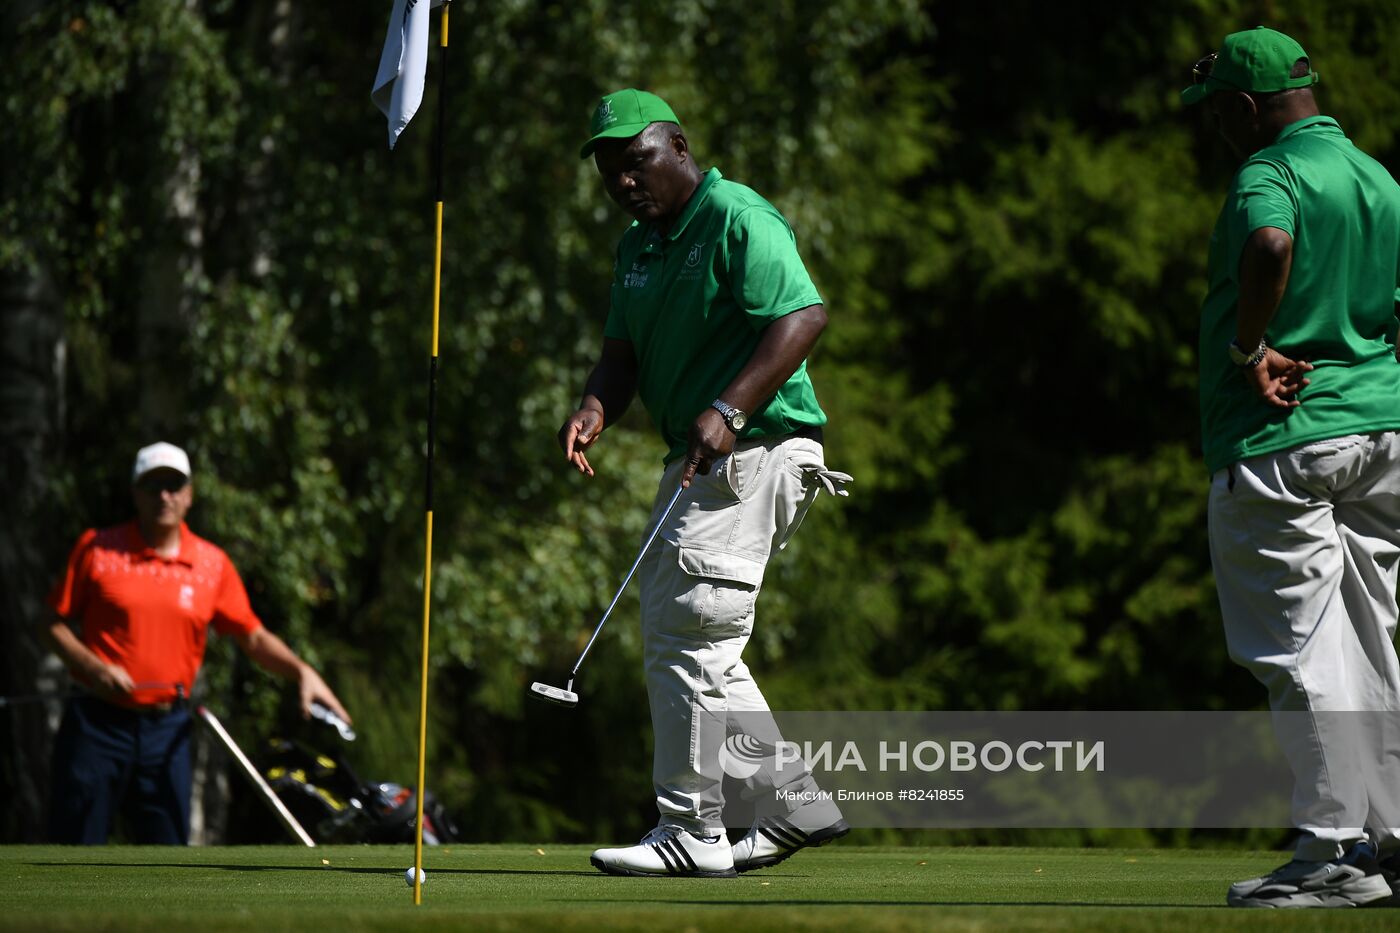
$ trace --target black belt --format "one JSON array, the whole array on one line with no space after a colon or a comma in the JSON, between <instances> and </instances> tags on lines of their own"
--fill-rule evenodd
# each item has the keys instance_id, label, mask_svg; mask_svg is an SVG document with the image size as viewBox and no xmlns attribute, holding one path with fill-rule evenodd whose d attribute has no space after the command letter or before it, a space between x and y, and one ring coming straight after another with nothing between
<instances>
[{"instance_id":1,"label":"black belt","mask_svg":"<svg viewBox=\"0 0 1400 933\"><path fill-rule=\"evenodd\" d=\"M176 684L176 697L172 700L151 704L135 704L106 699L87 689L82 689L75 695L79 699L98 704L103 708L139 715L165 715L177 710L184 709L187 705L187 699L183 684Z\"/></svg>"},{"instance_id":2,"label":"black belt","mask_svg":"<svg viewBox=\"0 0 1400 933\"><path fill-rule=\"evenodd\" d=\"M802 426L789 434L788 437L807 439L812 440L820 444L824 444L822 427L818 426Z\"/></svg>"},{"instance_id":3,"label":"black belt","mask_svg":"<svg viewBox=\"0 0 1400 933\"><path fill-rule=\"evenodd\" d=\"M186 708L186 702L182 700L143 705L113 703L91 694L76 695L76 700L87 705L89 709L98 711L109 716L123 716L147 718L163 717Z\"/></svg>"}]
</instances>

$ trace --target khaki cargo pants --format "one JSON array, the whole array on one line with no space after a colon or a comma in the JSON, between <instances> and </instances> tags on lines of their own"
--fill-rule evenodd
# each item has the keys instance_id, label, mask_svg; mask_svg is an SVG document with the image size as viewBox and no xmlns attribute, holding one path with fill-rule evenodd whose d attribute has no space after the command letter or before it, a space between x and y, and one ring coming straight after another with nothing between
<instances>
[{"instance_id":1,"label":"khaki cargo pants","mask_svg":"<svg viewBox=\"0 0 1400 933\"><path fill-rule=\"evenodd\" d=\"M825 469L822 444L804 437L775 437L739 444L731 455L715 464L707 476L697 475L681 497L639 569L645 668L655 742L653 778L661 822L707 836L723 831L720 747L725 739L726 714L767 711L767 703L741 656L753 629L756 602L770 555L785 545L822 489L832 489L850 478ZM685 463L679 459L663 471L651 520L654 526L676 488ZM785 790L802 790L812 783L806 768L787 770ZM776 739L775 727L765 743Z\"/></svg>"}]
</instances>

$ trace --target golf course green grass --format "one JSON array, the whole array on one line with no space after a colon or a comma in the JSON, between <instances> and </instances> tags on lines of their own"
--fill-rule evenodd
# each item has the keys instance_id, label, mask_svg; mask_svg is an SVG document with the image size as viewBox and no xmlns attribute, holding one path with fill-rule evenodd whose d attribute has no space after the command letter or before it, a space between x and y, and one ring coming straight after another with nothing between
<instances>
[{"instance_id":1,"label":"golf course green grass","mask_svg":"<svg viewBox=\"0 0 1400 933\"><path fill-rule=\"evenodd\" d=\"M0 931L148 931L295 930L304 933L406 929L703 931L857 930L864 933L892 930L1229 930L1262 928L1296 930L1400 928L1400 913L1387 910L1244 911L1224 907L1227 882L1270 869L1283 860L1277 852L1035 848L860 847L837 844L733 880L614 878L591 869L587 846L457 845L425 850L423 904L415 908L403 874L412 861L412 847L69 848L46 846L0 847Z\"/></svg>"}]
</instances>

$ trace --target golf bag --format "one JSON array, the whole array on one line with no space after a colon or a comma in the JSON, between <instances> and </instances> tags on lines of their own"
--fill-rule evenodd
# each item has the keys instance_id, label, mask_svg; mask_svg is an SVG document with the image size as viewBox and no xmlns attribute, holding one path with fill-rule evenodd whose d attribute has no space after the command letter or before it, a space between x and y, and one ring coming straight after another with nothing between
<instances>
[{"instance_id":1,"label":"golf bag","mask_svg":"<svg viewBox=\"0 0 1400 933\"><path fill-rule=\"evenodd\" d=\"M340 756L320 753L299 742L280 738L271 738L258 757L259 770L278 798L318 843L407 843L415 840L416 799L412 789L392 782L363 782ZM424 797L423 842L430 845L460 841L461 833L444 806L429 792Z\"/></svg>"}]
</instances>

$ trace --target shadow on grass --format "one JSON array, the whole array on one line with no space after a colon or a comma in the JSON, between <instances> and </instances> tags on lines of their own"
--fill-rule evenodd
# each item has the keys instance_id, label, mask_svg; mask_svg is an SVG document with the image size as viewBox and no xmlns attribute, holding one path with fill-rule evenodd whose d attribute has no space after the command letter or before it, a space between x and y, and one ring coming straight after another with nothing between
<instances>
[{"instance_id":1,"label":"shadow on grass","mask_svg":"<svg viewBox=\"0 0 1400 933\"><path fill-rule=\"evenodd\" d=\"M1202 909L1207 910L1228 909L1227 905L1207 905L1192 903L1120 903L1075 901L999 902L992 901L964 902L949 900L902 901L886 900L813 900L809 899L773 900L763 902L686 900L665 899L664 904L685 906L778 908L804 906L918 907L957 907L1044 908L1049 907L1119 909ZM590 898L588 904L612 903L638 906L648 901L617 898ZM577 903L578 901L565 898L555 898L559 903Z\"/></svg>"},{"instance_id":2,"label":"shadow on grass","mask_svg":"<svg viewBox=\"0 0 1400 933\"><path fill-rule=\"evenodd\" d=\"M1096 908L1110 910L1119 908L1125 911L1153 911L1189 909L1196 911L1212 911L1230 908L1223 904L1113 904L1103 901L859 901L853 898L842 901L809 901L805 898L794 901L681 901L667 897L664 902L669 905L704 906L711 908L730 908L735 905L744 908L786 908L790 906L898 906L922 906L926 908L948 908L952 906L965 906L971 908L1045 908L1049 906L1062 906L1066 908ZM588 898L588 904L628 904L638 906L647 902L647 898L634 899L624 898ZM577 899L552 898L560 904L577 904Z\"/></svg>"},{"instance_id":3,"label":"shadow on grass","mask_svg":"<svg viewBox=\"0 0 1400 933\"><path fill-rule=\"evenodd\" d=\"M71 869L86 867L149 869L155 867L163 869L214 869L243 872L300 872L374 874L385 874L402 873L399 869L392 867L355 867L332 865L289 866L285 865L240 865L209 863L188 864L184 863L173 864L158 862L106 862L88 861L74 862L30 861L21 863L33 867L58 867ZM438 867L432 869L434 875L512 875L597 876L597 871L569 870L484 869Z\"/></svg>"}]
</instances>

